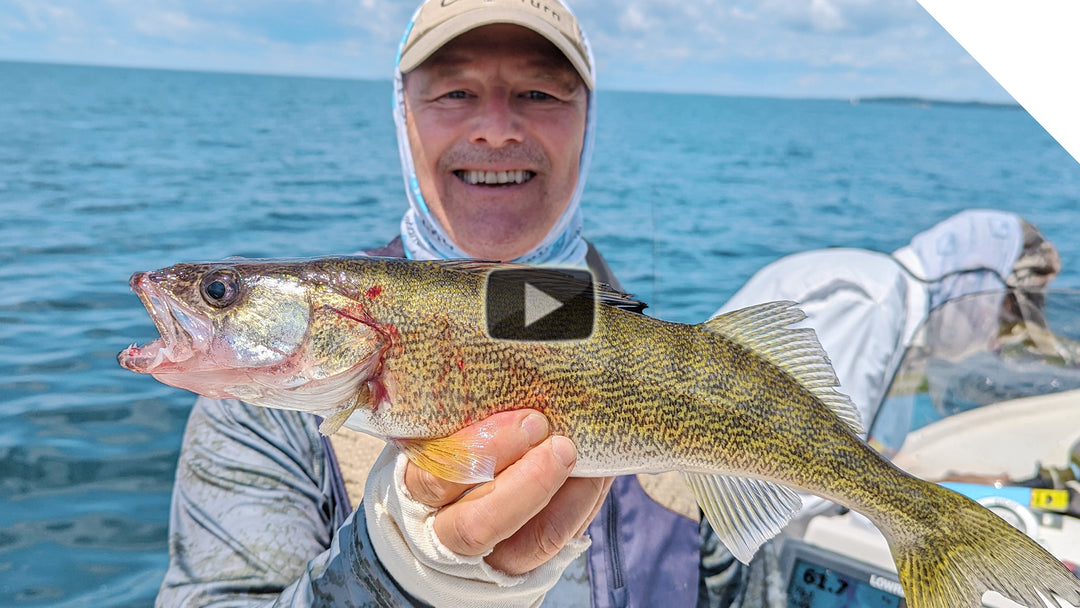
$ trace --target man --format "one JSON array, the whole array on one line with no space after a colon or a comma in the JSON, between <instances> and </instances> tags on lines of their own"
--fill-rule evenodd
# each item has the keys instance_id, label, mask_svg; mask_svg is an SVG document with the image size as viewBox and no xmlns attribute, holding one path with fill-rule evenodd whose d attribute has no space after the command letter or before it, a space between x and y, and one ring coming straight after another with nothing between
<instances>
[{"instance_id":1,"label":"man","mask_svg":"<svg viewBox=\"0 0 1080 608\"><path fill-rule=\"evenodd\" d=\"M494 436L498 472L494 481L473 489L436 479L388 450L376 464L361 508L350 513L366 463L358 460L358 438L322 439L314 416L200 398L191 414L178 467L170 530L170 564L157 603L166 606L229 603L233 605L535 605L546 598L549 605L694 605L699 598L699 578L710 581L714 605L728 605L741 574L728 554L716 545L702 563L696 505L660 505L647 494L665 495L662 480L568 478L577 453L565 437L550 437L544 416L526 410L501 413L460 432ZM470 257L591 267L601 279L617 285L602 258L582 239L579 201L590 154L593 128L593 61L586 41L570 11L556 0L432 0L419 8L399 51L395 90L399 143L410 207L402 221L401 239L371 253L423 259Z\"/></svg>"}]
</instances>

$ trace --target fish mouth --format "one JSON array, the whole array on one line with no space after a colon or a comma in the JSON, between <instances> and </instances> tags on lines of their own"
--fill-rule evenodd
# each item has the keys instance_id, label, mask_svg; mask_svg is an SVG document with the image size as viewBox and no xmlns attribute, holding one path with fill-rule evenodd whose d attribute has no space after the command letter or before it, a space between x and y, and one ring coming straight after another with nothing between
<instances>
[{"instance_id":1,"label":"fish mouth","mask_svg":"<svg viewBox=\"0 0 1080 608\"><path fill-rule=\"evenodd\" d=\"M141 345L133 344L118 354L118 361L122 367L138 373L157 373L181 370L175 369L182 363L192 359L197 352L205 350L211 338L212 324L205 315L194 310L173 297L157 284L164 278L155 272L134 273L129 282L131 288L141 300L160 334L160 338Z\"/></svg>"}]
</instances>

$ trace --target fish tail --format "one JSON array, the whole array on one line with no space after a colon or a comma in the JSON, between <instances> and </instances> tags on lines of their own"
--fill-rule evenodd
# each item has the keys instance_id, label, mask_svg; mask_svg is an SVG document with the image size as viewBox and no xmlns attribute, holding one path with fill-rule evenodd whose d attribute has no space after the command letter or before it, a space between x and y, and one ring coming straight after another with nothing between
<instances>
[{"instance_id":1,"label":"fish tail","mask_svg":"<svg viewBox=\"0 0 1080 608\"><path fill-rule=\"evenodd\" d=\"M1017 603L1032 608L1060 605L1051 596L1057 596L1073 605L1080 605L1080 580L1057 559L1033 540L978 503L935 484L928 484L944 493L940 502L950 512L939 512L936 523L923 525L921 535L908 530L892 536L889 541L909 608L979 608L984 591L995 591Z\"/></svg>"}]
</instances>

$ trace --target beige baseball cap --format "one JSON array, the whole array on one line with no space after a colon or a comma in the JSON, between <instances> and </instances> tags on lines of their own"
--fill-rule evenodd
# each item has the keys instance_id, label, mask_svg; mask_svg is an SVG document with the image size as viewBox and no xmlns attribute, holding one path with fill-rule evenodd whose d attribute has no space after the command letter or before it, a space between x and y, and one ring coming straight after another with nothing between
<instances>
[{"instance_id":1,"label":"beige baseball cap","mask_svg":"<svg viewBox=\"0 0 1080 608\"><path fill-rule=\"evenodd\" d=\"M591 58L586 41L577 20L568 8L558 0L427 0L418 11L402 48L399 66L401 73L410 72L452 39L473 29L490 24L514 24L533 30L550 41L567 57L589 88L593 89L595 83Z\"/></svg>"}]
</instances>

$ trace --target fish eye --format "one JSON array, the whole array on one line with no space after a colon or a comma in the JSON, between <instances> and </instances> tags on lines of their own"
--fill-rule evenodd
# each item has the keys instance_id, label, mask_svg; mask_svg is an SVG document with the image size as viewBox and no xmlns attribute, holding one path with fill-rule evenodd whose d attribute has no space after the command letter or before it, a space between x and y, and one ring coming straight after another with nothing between
<instances>
[{"instance_id":1,"label":"fish eye","mask_svg":"<svg viewBox=\"0 0 1080 608\"><path fill-rule=\"evenodd\" d=\"M236 272L230 269L219 269L210 272L203 278L200 291L203 298L208 304L214 307L221 308L228 306L236 300L240 292L240 279Z\"/></svg>"}]
</instances>

